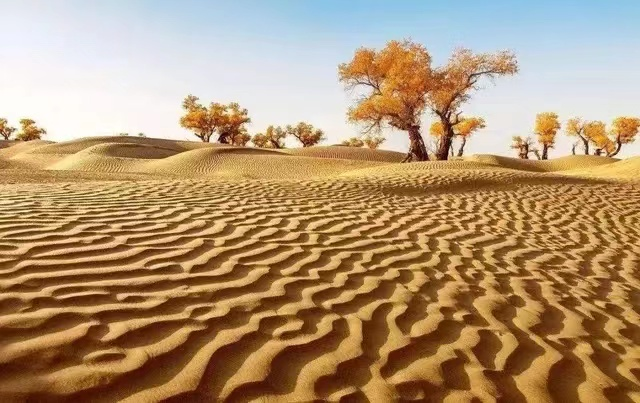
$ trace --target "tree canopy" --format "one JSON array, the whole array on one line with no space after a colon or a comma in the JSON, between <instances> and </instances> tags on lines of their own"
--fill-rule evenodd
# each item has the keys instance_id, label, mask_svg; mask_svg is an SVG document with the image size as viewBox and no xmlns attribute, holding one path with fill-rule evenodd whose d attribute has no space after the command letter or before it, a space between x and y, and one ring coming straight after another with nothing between
<instances>
[{"instance_id":1,"label":"tree canopy","mask_svg":"<svg viewBox=\"0 0 640 403\"><path fill-rule=\"evenodd\" d=\"M25 118L20 120L21 129L16 136L17 140L25 141L40 140L42 136L46 134L46 130L37 126L35 120Z\"/></svg>"},{"instance_id":2,"label":"tree canopy","mask_svg":"<svg viewBox=\"0 0 640 403\"><path fill-rule=\"evenodd\" d=\"M300 122L294 126L288 125L285 130L287 134L292 136L297 139L301 143L303 147L308 147L313 146L324 140L325 140L324 133L321 129L314 128L311 124L304 122Z\"/></svg>"},{"instance_id":3,"label":"tree canopy","mask_svg":"<svg viewBox=\"0 0 640 403\"><path fill-rule=\"evenodd\" d=\"M538 142L542 147L542 152L541 159L545 160L548 159L548 150L554 147L557 133L561 126L556 113L552 112L545 112L537 114L536 118L534 132L537 136Z\"/></svg>"},{"instance_id":4,"label":"tree canopy","mask_svg":"<svg viewBox=\"0 0 640 403\"><path fill-rule=\"evenodd\" d=\"M265 133L258 133L253 136L251 141L256 147L265 148L269 148L280 149L286 147L284 142L287 134L283 127L270 125L266 129Z\"/></svg>"},{"instance_id":5,"label":"tree canopy","mask_svg":"<svg viewBox=\"0 0 640 403\"><path fill-rule=\"evenodd\" d=\"M11 136L16 130L16 128L14 127L9 126L8 121L6 118L0 118L0 137L1 137L5 140L9 140Z\"/></svg>"},{"instance_id":6,"label":"tree canopy","mask_svg":"<svg viewBox=\"0 0 640 403\"><path fill-rule=\"evenodd\" d=\"M204 142L209 142L214 134L218 134L218 142L226 144L231 144L233 138L246 129L245 125L251 122L247 109L242 109L238 103L232 102L226 105L221 103L213 102L207 107L198 102L199 98L193 95L188 95L184 100L182 105L185 113L180 119L180 125L184 128L193 131L194 134Z\"/></svg>"},{"instance_id":7,"label":"tree canopy","mask_svg":"<svg viewBox=\"0 0 640 403\"><path fill-rule=\"evenodd\" d=\"M427 150L420 132L421 118L427 108L440 119L443 129L442 141L436 154L436 159L447 159L451 142L454 135L453 126L459 123L461 105L469 100L473 91L479 89L479 79L514 74L518 71L515 55L510 52L486 53L475 54L467 49L459 49L455 51L446 65L436 68L431 68L431 57L424 46L408 40L402 41L391 41L381 50L366 48L358 48L351 62L340 64L338 68L339 79L349 91L361 90L360 96L354 105L349 108L348 115L350 121L364 124L366 133L388 127L409 132L410 147L407 159L428 160Z\"/></svg>"}]
</instances>

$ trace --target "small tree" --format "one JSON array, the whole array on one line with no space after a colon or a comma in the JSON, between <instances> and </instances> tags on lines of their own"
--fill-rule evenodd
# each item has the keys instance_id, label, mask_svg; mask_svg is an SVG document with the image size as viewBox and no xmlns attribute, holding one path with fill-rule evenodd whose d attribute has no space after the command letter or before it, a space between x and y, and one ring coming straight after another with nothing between
<instances>
[{"instance_id":1,"label":"small tree","mask_svg":"<svg viewBox=\"0 0 640 403\"><path fill-rule=\"evenodd\" d=\"M212 102L208 108L198 102L199 98L189 94L184 100L182 106L186 113L180 119L180 124L182 127L193 131L195 135L204 142L209 142L212 136L217 133L219 142L226 144L231 143L231 139L245 128L245 124L250 123L247 109L242 109L238 103L231 103L227 105Z\"/></svg>"},{"instance_id":2,"label":"small tree","mask_svg":"<svg viewBox=\"0 0 640 403\"><path fill-rule=\"evenodd\" d=\"M548 150L554 146L557 133L561 126L558 119L558 115L553 112L544 112L537 115L535 124L534 133L537 135L538 141L542 147L542 151L541 160L548 160Z\"/></svg>"},{"instance_id":3,"label":"small tree","mask_svg":"<svg viewBox=\"0 0 640 403\"><path fill-rule=\"evenodd\" d=\"M594 155L601 155L604 153L609 154L615 150L615 146L611 140L607 136L605 123L600 121L590 121L583 124L583 137L587 139L594 147Z\"/></svg>"},{"instance_id":4,"label":"small tree","mask_svg":"<svg viewBox=\"0 0 640 403\"><path fill-rule=\"evenodd\" d=\"M613 120L611 134L613 138L612 142L615 142L615 150L607 155L613 157L619 153L623 144L628 144L633 142L638 134L640 127L640 119L632 117L619 117Z\"/></svg>"},{"instance_id":5,"label":"small tree","mask_svg":"<svg viewBox=\"0 0 640 403\"><path fill-rule=\"evenodd\" d=\"M587 123L581 119L576 117L568 120L565 127L565 131L567 135L573 137L577 137L579 142L582 142L584 152L585 156L589 154L589 139L584 134L584 128ZM572 154L576 155L575 154L575 150L578 143L577 141L572 148Z\"/></svg>"},{"instance_id":6,"label":"small tree","mask_svg":"<svg viewBox=\"0 0 640 403\"><path fill-rule=\"evenodd\" d=\"M315 129L312 125L305 122L300 122L295 126L288 125L286 128L286 133L294 137L300 141L303 147L308 147L313 146L324 140L325 140L324 133L321 129Z\"/></svg>"},{"instance_id":7,"label":"small tree","mask_svg":"<svg viewBox=\"0 0 640 403\"><path fill-rule=\"evenodd\" d=\"M486 127L484 119L476 117L470 117L468 118L459 118L457 123L453 126L454 136L461 139L461 143L458 149L457 156L462 157L464 153L464 148L469 137L478 130ZM445 134L444 127L441 121L435 121L430 128L430 134L437 139L437 148L439 148ZM453 156L453 141L450 144L450 152Z\"/></svg>"},{"instance_id":8,"label":"small tree","mask_svg":"<svg viewBox=\"0 0 640 403\"><path fill-rule=\"evenodd\" d=\"M11 136L16 130L17 129L8 125L8 120L5 118L0 118L0 137L1 137L5 140L9 140Z\"/></svg>"},{"instance_id":9,"label":"small tree","mask_svg":"<svg viewBox=\"0 0 640 403\"><path fill-rule=\"evenodd\" d=\"M36 125L34 120L30 119L21 119L20 122L21 127L21 131L15 136L17 140L26 141L41 140L42 136L46 134L46 130L37 126Z\"/></svg>"},{"instance_id":10,"label":"small tree","mask_svg":"<svg viewBox=\"0 0 640 403\"><path fill-rule=\"evenodd\" d=\"M370 133L365 135L362 139L362 140L366 146L370 149L378 149L381 144L386 140L381 134L372 134Z\"/></svg>"},{"instance_id":11,"label":"small tree","mask_svg":"<svg viewBox=\"0 0 640 403\"><path fill-rule=\"evenodd\" d=\"M251 139L251 137L246 130L246 129L243 128L242 130L236 133L231 137L230 142L232 145L239 146L246 146L247 144Z\"/></svg>"},{"instance_id":12,"label":"small tree","mask_svg":"<svg viewBox=\"0 0 640 403\"><path fill-rule=\"evenodd\" d=\"M253 144L257 147L262 148L269 148L280 149L285 147L284 143L287 133L282 127L270 125L266 129L265 133L259 133L254 135L252 139Z\"/></svg>"},{"instance_id":13,"label":"small tree","mask_svg":"<svg viewBox=\"0 0 640 403\"><path fill-rule=\"evenodd\" d=\"M518 136L513 136L513 142L511 148L517 150L519 159L529 159L529 154L533 153L540 159L538 150L533 147L534 143L533 139L529 137L525 138Z\"/></svg>"},{"instance_id":14,"label":"small tree","mask_svg":"<svg viewBox=\"0 0 640 403\"><path fill-rule=\"evenodd\" d=\"M118 132L118 136L129 136L129 133L123 132L119 133Z\"/></svg>"},{"instance_id":15,"label":"small tree","mask_svg":"<svg viewBox=\"0 0 640 403\"><path fill-rule=\"evenodd\" d=\"M364 141L357 137L352 137L348 139L343 141L342 141L341 145L345 146L354 147L363 147L364 145Z\"/></svg>"},{"instance_id":16,"label":"small tree","mask_svg":"<svg viewBox=\"0 0 640 403\"><path fill-rule=\"evenodd\" d=\"M139 137L146 137L146 135L142 132L141 132L136 135Z\"/></svg>"}]
</instances>

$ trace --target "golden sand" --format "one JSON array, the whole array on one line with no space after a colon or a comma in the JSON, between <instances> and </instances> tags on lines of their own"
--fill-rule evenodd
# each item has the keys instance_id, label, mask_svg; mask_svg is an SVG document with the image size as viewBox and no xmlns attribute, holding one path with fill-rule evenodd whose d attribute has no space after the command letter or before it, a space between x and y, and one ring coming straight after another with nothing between
<instances>
[{"instance_id":1,"label":"golden sand","mask_svg":"<svg viewBox=\"0 0 640 403\"><path fill-rule=\"evenodd\" d=\"M341 147L270 151L153 139L112 137L82 139L65 143L20 143L0 150L0 401L49 400L92 401L227 401L396 400L495 401L640 401L640 159L618 160L580 155L549 161L524 161L482 154L451 162L395 163L402 154Z\"/></svg>"}]
</instances>

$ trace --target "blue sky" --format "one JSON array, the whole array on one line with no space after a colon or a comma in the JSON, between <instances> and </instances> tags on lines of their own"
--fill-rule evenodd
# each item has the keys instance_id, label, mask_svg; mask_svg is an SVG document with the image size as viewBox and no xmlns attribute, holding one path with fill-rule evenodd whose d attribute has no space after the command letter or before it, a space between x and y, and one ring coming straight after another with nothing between
<instances>
[{"instance_id":1,"label":"blue sky","mask_svg":"<svg viewBox=\"0 0 640 403\"><path fill-rule=\"evenodd\" d=\"M608 1L437 1L237 0L233 1L159 0L0 0L0 117L6 117L16 125L20 118L30 116L49 131L48 139L59 141L85 136L143 132L152 137L196 139L178 125L183 97L192 92L204 101L237 102L248 109L253 120L250 132L260 132L270 124L283 125L305 120L325 130L332 144L358 133L358 127L347 123L345 114L350 100L337 79L337 65L350 59L358 46L382 47L390 39L412 38L428 47L436 65L444 62L455 47L464 46L480 52L511 48L518 55L521 71L517 76L497 80L495 86L490 83L463 108L466 115L484 116L488 127L475 135L466 148L468 153L512 154L510 139L514 134L529 135L537 112L556 111L564 121L573 116L609 122L618 115L640 116L640 2L631 0ZM384 148L406 151L408 141L406 132L389 132ZM562 135L551 157L569 153L570 140ZM640 141L623 149L622 156L640 155ZM424 134L433 118L427 114L424 119Z\"/></svg>"}]
</instances>

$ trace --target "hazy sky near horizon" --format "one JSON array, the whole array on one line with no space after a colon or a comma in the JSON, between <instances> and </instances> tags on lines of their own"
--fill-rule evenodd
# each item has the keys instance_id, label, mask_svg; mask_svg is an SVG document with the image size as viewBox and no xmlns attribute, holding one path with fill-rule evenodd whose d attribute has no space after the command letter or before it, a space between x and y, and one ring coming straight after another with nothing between
<instances>
[{"instance_id":1,"label":"hazy sky near horizon","mask_svg":"<svg viewBox=\"0 0 640 403\"><path fill-rule=\"evenodd\" d=\"M15 127L21 117L31 117L48 130L47 139L58 141L87 136L145 132L149 137L196 139L179 125L182 98L191 93L205 101L238 102L249 110L252 121L250 133L261 132L270 124L283 125L305 120L326 131L329 145L358 134L359 128L346 122L346 111L351 100L337 79L337 64L350 60L357 46L382 47L388 40L409 38L425 44L437 66L446 61L453 48L463 46L479 51L511 49L517 53L521 71L517 76L498 79L494 85L489 82L463 109L466 115L484 116L488 126L468 143L467 152L514 155L509 148L511 135L530 135L537 112L556 111L564 121L573 116L608 122L620 115L640 116L640 0L598 1L473 1L289 0L236 0L232 1L176 0L0 0L0 117L7 117ZM408 142L406 132L390 132L383 148L406 151ZM570 153L570 140L562 134L551 157ZM640 141L624 148L620 156L640 155ZM423 133L426 139L432 117L425 114Z\"/></svg>"}]
</instances>

